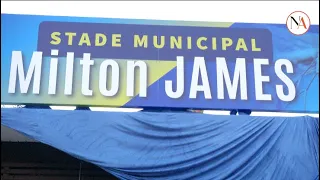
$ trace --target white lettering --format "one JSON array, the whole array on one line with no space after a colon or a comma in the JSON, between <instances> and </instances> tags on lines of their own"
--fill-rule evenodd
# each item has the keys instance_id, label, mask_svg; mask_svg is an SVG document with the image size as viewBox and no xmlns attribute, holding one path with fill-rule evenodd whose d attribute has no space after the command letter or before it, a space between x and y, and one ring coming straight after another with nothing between
<instances>
[{"instance_id":1,"label":"white lettering","mask_svg":"<svg viewBox=\"0 0 320 180\"><path fill-rule=\"evenodd\" d=\"M57 75L58 63L58 58L56 57L52 57L50 63L49 81L48 94L54 95L55 94L56 94ZM51 56L58 56L59 51L57 50L51 50Z\"/></svg>"},{"instance_id":2,"label":"white lettering","mask_svg":"<svg viewBox=\"0 0 320 180\"><path fill-rule=\"evenodd\" d=\"M184 57L182 56L177 56L177 68L176 66L177 74L177 88L175 92L173 90L173 82L170 80L166 80L165 83L165 91L168 96L175 99L179 98L183 95L184 91Z\"/></svg>"},{"instance_id":3,"label":"white lettering","mask_svg":"<svg viewBox=\"0 0 320 180\"><path fill-rule=\"evenodd\" d=\"M73 83L73 74L74 58L74 54L73 52L69 52L67 53L66 62L66 70L65 81L65 85L64 94L67 95L72 95Z\"/></svg>"},{"instance_id":4,"label":"white lettering","mask_svg":"<svg viewBox=\"0 0 320 180\"><path fill-rule=\"evenodd\" d=\"M34 75L33 84L33 94L39 94L40 92L41 69L42 65L42 52L35 51L32 56L30 64L27 73L26 77L25 78L24 72L23 61L22 52L20 51L12 51L12 55L10 72L9 83L8 93L16 93L16 89L17 73L19 77L20 92L24 94L28 92L28 89L33 75Z\"/></svg>"},{"instance_id":5,"label":"white lettering","mask_svg":"<svg viewBox=\"0 0 320 180\"><path fill-rule=\"evenodd\" d=\"M210 87L207 73L205 61L204 57L195 57L194 62L193 70L192 75L190 91L189 98L194 99L197 97L197 92L199 91L203 91L204 93L205 99L212 99ZM202 85L199 85L198 79L200 74L202 81Z\"/></svg>"},{"instance_id":6,"label":"white lettering","mask_svg":"<svg viewBox=\"0 0 320 180\"><path fill-rule=\"evenodd\" d=\"M226 59L222 57L217 57L216 60L217 81L218 99L224 99L224 83L222 82L225 82L227 91L228 91L229 97L231 99L236 99L237 92L239 83L240 83L240 90L241 98L242 100L246 100L248 99L247 94L247 86L246 67L246 63L245 58L237 58L234 73L233 79L232 83L231 81L228 69L226 62Z\"/></svg>"},{"instance_id":7,"label":"white lettering","mask_svg":"<svg viewBox=\"0 0 320 180\"><path fill-rule=\"evenodd\" d=\"M127 96L132 97L134 96L134 92L135 76L135 67L139 67L140 73L140 89L139 96L142 97L146 97L147 95L147 75L148 77L147 70L147 64L143 61L128 61L127 64Z\"/></svg>"},{"instance_id":8,"label":"white lettering","mask_svg":"<svg viewBox=\"0 0 320 180\"><path fill-rule=\"evenodd\" d=\"M94 64L94 61L90 59L91 54L89 53L85 53L83 54L83 58L84 59L80 60L80 64L83 66L82 75L82 86L81 90L83 95L88 96L92 96L94 91L90 90L90 66Z\"/></svg>"},{"instance_id":9,"label":"white lettering","mask_svg":"<svg viewBox=\"0 0 320 180\"><path fill-rule=\"evenodd\" d=\"M296 89L294 84L290 78L285 74L283 73L281 68L284 64L287 70L287 73L293 73L293 66L291 62L289 60L285 59L280 59L275 62L275 72L276 74L279 78L281 80L285 83L288 88L288 93L286 96L284 93L284 89L283 85L276 85L276 89L277 95L278 96L280 100L288 102L294 100L296 95Z\"/></svg>"},{"instance_id":10,"label":"white lettering","mask_svg":"<svg viewBox=\"0 0 320 180\"><path fill-rule=\"evenodd\" d=\"M116 61L112 60L106 60L102 62L100 67L99 82L99 89L102 95L107 96L113 96L118 92L119 86L119 79L120 73L119 66ZM111 87L109 91L107 88L107 83L108 75L107 77L108 71L108 66L111 66L112 71L111 80Z\"/></svg>"},{"instance_id":11,"label":"white lettering","mask_svg":"<svg viewBox=\"0 0 320 180\"><path fill-rule=\"evenodd\" d=\"M270 77L268 76L263 76L262 73L262 65L269 65L269 60L267 59L254 59L254 68L255 86L255 90L256 100L267 101L271 101L272 99L271 94L264 94L263 91L263 82L268 82L270 81Z\"/></svg>"}]
</instances>

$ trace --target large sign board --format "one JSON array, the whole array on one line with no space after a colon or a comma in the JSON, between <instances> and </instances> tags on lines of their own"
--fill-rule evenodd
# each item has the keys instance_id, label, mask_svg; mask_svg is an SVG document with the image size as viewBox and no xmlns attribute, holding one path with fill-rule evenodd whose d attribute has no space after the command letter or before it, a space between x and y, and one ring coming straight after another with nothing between
<instances>
[{"instance_id":1,"label":"large sign board","mask_svg":"<svg viewBox=\"0 0 320 180\"><path fill-rule=\"evenodd\" d=\"M298 36L291 33L286 25L235 23L187 22L90 18L1 14L1 104L31 104L107 106L118 107L172 107L202 109L248 109L264 111L307 112L318 112L319 106L319 76L318 72L319 26L310 26L308 32Z\"/></svg>"}]
</instances>

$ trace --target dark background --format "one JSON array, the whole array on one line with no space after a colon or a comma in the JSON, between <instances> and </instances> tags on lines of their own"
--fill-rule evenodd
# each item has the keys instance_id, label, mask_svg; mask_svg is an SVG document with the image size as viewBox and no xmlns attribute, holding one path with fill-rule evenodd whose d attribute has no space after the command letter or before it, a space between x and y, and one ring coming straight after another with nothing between
<instances>
[{"instance_id":1,"label":"dark background","mask_svg":"<svg viewBox=\"0 0 320 180\"><path fill-rule=\"evenodd\" d=\"M41 143L29 142L1 142L1 180L71 180L116 180L118 179L105 171L94 165L84 162L72 157L65 153L46 145ZM80 170L80 163L81 165L81 173Z\"/></svg>"}]
</instances>

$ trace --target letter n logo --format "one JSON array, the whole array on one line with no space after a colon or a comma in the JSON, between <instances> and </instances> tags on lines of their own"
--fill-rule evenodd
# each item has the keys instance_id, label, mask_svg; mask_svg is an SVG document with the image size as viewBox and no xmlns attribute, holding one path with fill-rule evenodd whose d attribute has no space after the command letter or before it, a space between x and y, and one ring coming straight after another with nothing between
<instances>
[{"instance_id":1,"label":"letter n logo","mask_svg":"<svg viewBox=\"0 0 320 180\"><path fill-rule=\"evenodd\" d=\"M305 13L301 11L294 11L296 12L292 12L287 18L287 20L286 24L288 29L292 34L297 35L301 35L307 32L308 31L311 24L309 16Z\"/></svg>"}]
</instances>

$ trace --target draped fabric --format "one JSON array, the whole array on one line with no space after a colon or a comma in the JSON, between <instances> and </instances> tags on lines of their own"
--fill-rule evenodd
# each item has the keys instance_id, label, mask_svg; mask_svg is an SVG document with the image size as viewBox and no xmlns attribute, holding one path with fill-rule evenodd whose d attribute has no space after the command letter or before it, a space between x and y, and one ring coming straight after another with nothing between
<instances>
[{"instance_id":1,"label":"draped fabric","mask_svg":"<svg viewBox=\"0 0 320 180\"><path fill-rule=\"evenodd\" d=\"M217 180L229 179L302 180L314 180L319 178L319 119L310 117L263 117L241 116L219 116L182 112L169 113L161 112L138 112L132 113L77 111L58 111L42 109L1 109L1 124L14 129L36 140L61 150L75 157L95 164L121 179L168 179L172 180L176 179Z\"/></svg>"}]
</instances>

